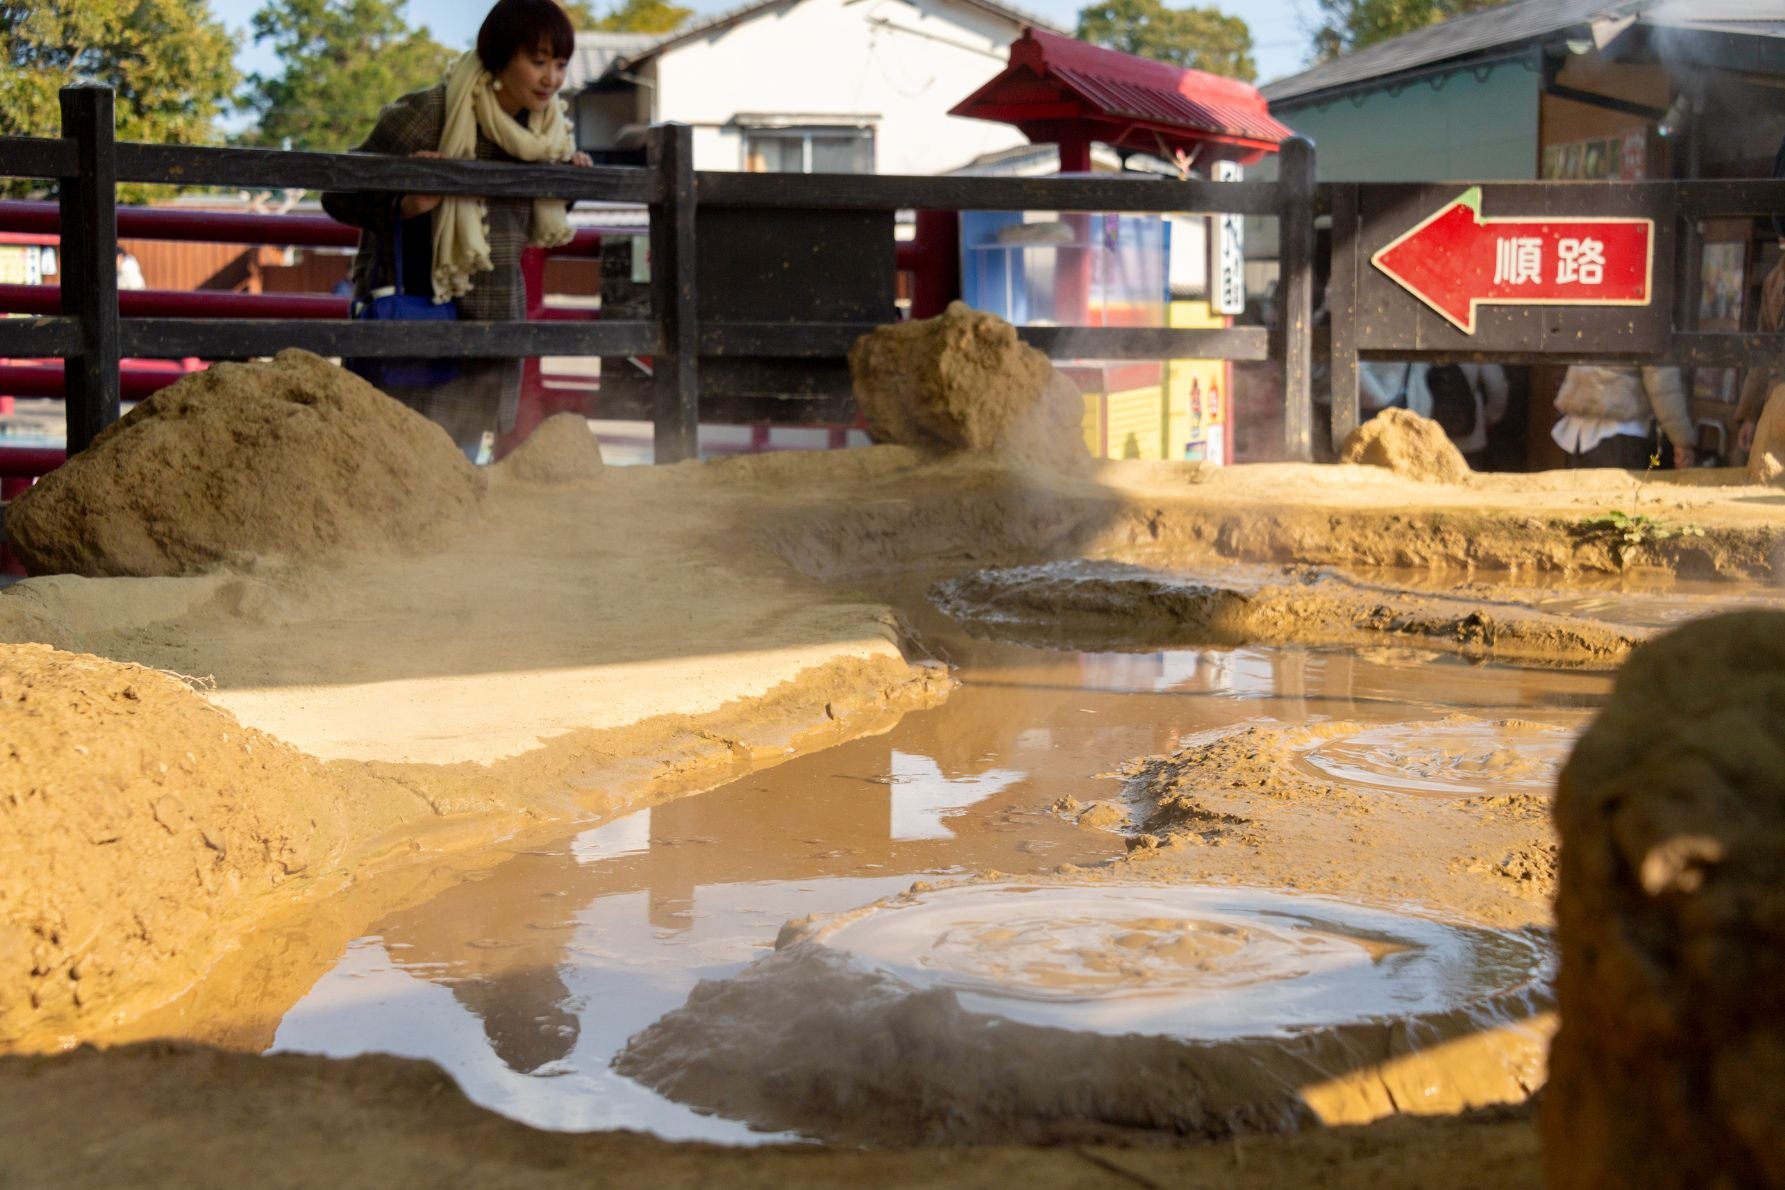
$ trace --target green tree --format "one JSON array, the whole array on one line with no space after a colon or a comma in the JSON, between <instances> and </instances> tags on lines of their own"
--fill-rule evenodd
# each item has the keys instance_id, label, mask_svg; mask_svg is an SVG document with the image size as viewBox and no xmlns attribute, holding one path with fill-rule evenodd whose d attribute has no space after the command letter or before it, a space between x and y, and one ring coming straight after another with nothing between
<instances>
[{"instance_id":1,"label":"green tree","mask_svg":"<svg viewBox=\"0 0 1785 1190\"><path fill-rule=\"evenodd\" d=\"M654 33L669 34L682 26L693 14L693 10L666 0L621 0L603 16L595 17L585 0L572 0L567 6L578 29L608 32ZM578 19L579 10L584 16L583 21Z\"/></svg>"},{"instance_id":2,"label":"green tree","mask_svg":"<svg viewBox=\"0 0 1785 1190\"><path fill-rule=\"evenodd\" d=\"M255 41L270 41L284 68L278 76L250 75L238 106L256 114L257 125L241 139L248 143L324 151L343 151L360 142L373 126L380 108L398 96L438 83L455 53L434 40L426 27L411 27L404 17L405 0L269 0L251 19Z\"/></svg>"},{"instance_id":3,"label":"green tree","mask_svg":"<svg viewBox=\"0 0 1785 1190\"><path fill-rule=\"evenodd\" d=\"M1507 0L1317 0L1322 23L1313 35L1317 58L1324 61L1460 15L1500 6Z\"/></svg>"},{"instance_id":4,"label":"green tree","mask_svg":"<svg viewBox=\"0 0 1785 1190\"><path fill-rule=\"evenodd\" d=\"M59 89L75 82L99 83L114 89L117 132L120 139L178 144L208 143L218 139L216 123L239 79L233 64L236 41L210 10L207 0L0 0L0 45L4 45L4 64L0 68L0 135L55 136L60 131Z\"/></svg>"},{"instance_id":5,"label":"green tree","mask_svg":"<svg viewBox=\"0 0 1785 1190\"><path fill-rule=\"evenodd\" d=\"M1104 47L1162 61L1183 67L1250 81L1256 77L1252 35L1245 21L1211 8L1169 8L1160 0L1105 0L1080 11L1077 32L1079 38Z\"/></svg>"},{"instance_id":6,"label":"green tree","mask_svg":"<svg viewBox=\"0 0 1785 1190\"><path fill-rule=\"evenodd\" d=\"M594 29L600 19L588 0L560 0L561 5L569 16L575 29L581 31Z\"/></svg>"}]
</instances>

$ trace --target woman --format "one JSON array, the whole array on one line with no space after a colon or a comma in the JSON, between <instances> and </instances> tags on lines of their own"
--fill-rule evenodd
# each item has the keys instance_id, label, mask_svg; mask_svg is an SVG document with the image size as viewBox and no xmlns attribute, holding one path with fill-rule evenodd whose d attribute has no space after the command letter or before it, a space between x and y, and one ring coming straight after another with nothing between
<instances>
[{"instance_id":1,"label":"woman","mask_svg":"<svg viewBox=\"0 0 1785 1190\"><path fill-rule=\"evenodd\" d=\"M1680 369L1674 367L1642 366L1573 365L1567 371L1554 403L1560 415L1550 434L1567 455L1569 468L1598 467L1645 470L1651 465L1651 435L1657 422L1671 447L1675 468L1691 468L1696 460L1688 402Z\"/></svg>"},{"instance_id":2,"label":"woman","mask_svg":"<svg viewBox=\"0 0 1785 1190\"><path fill-rule=\"evenodd\" d=\"M586 155L575 151L559 92L574 44L573 26L556 0L499 0L483 21L474 50L453 63L442 84L401 97L385 108L359 151L435 159L592 164ZM346 193L324 195L323 207L335 219L362 229L351 277L356 301L396 284L395 247L401 242L404 291L456 302L461 320L517 320L526 317L519 256L526 245L555 246L570 239L565 203L559 200ZM439 386L393 390L390 394L443 426L469 458L478 459L485 432L511 429L519 394L519 360L463 361L455 378Z\"/></svg>"}]
</instances>

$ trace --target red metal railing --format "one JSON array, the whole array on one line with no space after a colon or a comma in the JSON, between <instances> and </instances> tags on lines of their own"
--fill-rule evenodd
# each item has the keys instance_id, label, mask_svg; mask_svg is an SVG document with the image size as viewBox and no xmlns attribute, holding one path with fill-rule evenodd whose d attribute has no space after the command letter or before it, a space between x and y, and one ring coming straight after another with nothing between
<instances>
[{"instance_id":1,"label":"red metal railing","mask_svg":"<svg viewBox=\"0 0 1785 1190\"><path fill-rule=\"evenodd\" d=\"M120 238L284 246L350 248L358 244L358 231L324 215L205 211L179 208L119 207L118 226ZM126 317L310 319L344 319L350 315L347 298L320 294L254 294L223 290L138 290L119 293L120 313ZM550 308L544 302L544 265L548 256L596 256L605 236L639 234L639 228L581 228L567 244L548 250L527 249L522 264L530 320L572 321L598 319L598 310ZM589 382L584 378L545 376L537 359L525 361L522 383L523 421L516 431L527 431L549 413L579 405ZM64 393L62 361L0 361L0 394L57 398ZM131 360L121 362L122 398L139 401L203 365L204 361ZM54 202L0 201L0 235L42 237L52 244L60 232L60 207ZM62 450L8 446L0 440L0 477L11 488L21 479L44 474L64 459ZM0 314L55 315L62 311L59 285L0 285Z\"/></svg>"},{"instance_id":2,"label":"red metal railing","mask_svg":"<svg viewBox=\"0 0 1785 1190\"><path fill-rule=\"evenodd\" d=\"M280 214L195 210L173 207L118 207L119 238L202 242L355 248L359 231L321 214ZM59 204L52 202L0 201L0 231L53 236L60 234ZM622 228L583 228L567 244L548 250L552 255L593 256L604 235L633 234Z\"/></svg>"}]
</instances>

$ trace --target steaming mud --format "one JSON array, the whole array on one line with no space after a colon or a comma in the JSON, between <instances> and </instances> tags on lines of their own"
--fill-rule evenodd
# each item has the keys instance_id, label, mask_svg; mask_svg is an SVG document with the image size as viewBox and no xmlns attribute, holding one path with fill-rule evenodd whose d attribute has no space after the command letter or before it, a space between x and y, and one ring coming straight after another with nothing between
<instances>
[{"instance_id":1,"label":"steaming mud","mask_svg":"<svg viewBox=\"0 0 1785 1190\"><path fill-rule=\"evenodd\" d=\"M1220 879L1253 886L1245 914L1206 889L1194 911L1134 912L1119 966L1076 976L1118 982L1129 969L1190 977L1200 958L1208 976L1329 993L1358 979L1357 1004L1370 999L1369 980L1399 970L1454 969L1451 957L1496 931L1446 935L1448 919L1365 908L1418 900L1518 932L1544 915L1494 869L1428 880L1461 847L1485 856L1545 838L1546 822L1480 808L1409 824L1384 808L1387 862L1351 850L1359 820L1305 779L1231 829L1261 846L1179 847L1160 792L1126 758L1166 755L1207 734L1225 740L1259 722L1301 742L1336 723L1351 731L1438 722L1452 706L1469 706L1484 723L1545 719L1562 735L1604 696L1600 674L1470 665L1451 654L1411 649L1207 648L1077 654L967 637L923 601L921 576L875 592L904 610L927 650L954 666L961 683L943 707L909 714L889 733L843 744L731 784L523 850L432 898L343 922L334 940L311 919L247 947L188 1004L152 1025L245 1047L345 1056L380 1051L430 1059L447 1068L476 1102L540 1127L634 1127L667 1136L752 1144L792 1135L853 1135L805 1115L722 1114L609 1068L630 1039L683 1006L701 980L729 983L768 954L785 922L813 913L844 914L925 881L999 872L1090 896L1110 881L1200 885L1193 853ZM1509 1014L1510 1042L1493 1027L1431 1087L1448 1087L1433 1103L1502 1102L1541 1082L1542 1006L1535 1001ZM1316 1118L1363 1121L1389 1111L1379 1072L1354 1078L1344 1060L1296 1071L1312 1087L1337 1079L1337 1093L1284 1098L1282 1075L1247 1074L1231 1099L1270 1129ZM1321 927L1302 923L1322 898L1303 898L1281 913L1271 897L1334 866L1370 875L1369 889L1330 888ZM964 1140L1017 1136L1024 1129L1005 1121L950 1133ZM1455 1093L1456 1069L1492 1071L1492 1089ZM1294 963L1309 966L1308 984L1262 978ZM1100 947L1106 926L1087 916L1080 951ZM1193 937L1155 925L1171 918L1210 923ZM1364 1051L1391 1031L1365 1022ZM1405 987L1381 985L1390 1012ZM1427 857L1409 866L1395 849L1403 845ZM1394 1093L1411 1104L1423 1095L1409 1084Z\"/></svg>"},{"instance_id":2,"label":"steaming mud","mask_svg":"<svg viewBox=\"0 0 1785 1190\"><path fill-rule=\"evenodd\" d=\"M937 606L969 630L1000 638L1070 647L1118 647L1137 640L1171 644L1300 644L1360 646L1399 645L1441 650L1474 658L1533 664L1611 668L1648 633L1640 628L1538 611L1509 599L1486 600L1472 593L1389 592L1311 568L1285 568L1266 578L1258 570L1217 576L1108 562L1070 561L976 571L940 582L930 594Z\"/></svg>"},{"instance_id":3,"label":"steaming mud","mask_svg":"<svg viewBox=\"0 0 1785 1190\"><path fill-rule=\"evenodd\" d=\"M1379 725L1310 731L1314 739L1297 749L1297 759L1312 778L1339 781L1352 788L1443 797L1469 797L1490 794L1544 795L1550 790L1573 744L1573 735L1548 725L1518 720L1490 722L1460 720L1451 722Z\"/></svg>"},{"instance_id":4,"label":"steaming mud","mask_svg":"<svg viewBox=\"0 0 1785 1190\"><path fill-rule=\"evenodd\" d=\"M348 568L311 593L274 575L185 579L151 610L142 583L36 581L8 597L6 635L218 679L217 699L318 755L405 755L427 787L456 797L417 805L459 832L457 843L329 872L347 885L247 937L209 917L212 934L237 946L189 1002L135 1035L195 1038L259 1052L288 1024L328 1054L390 1049L446 1063L477 1099L519 1118L674 1131L654 1090L601 1073L624 1035L686 1002L723 1022L722 1000L751 984L781 920L801 912L847 910L919 878L1001 869L1081 887L1113 881L1299 889L1360 906L1428 905L1437 918L1514 932L1548 923L1554 866L1545 795L1527 792L1425 797L1345 782L1301 765L1293 734L1320 725L1438 724L1460 706L1490 723L1535 715L1571 731L1603 699L1605 670L1660 610L1561 607L1532 620L1509 585L1411 601L1272 574L1290 618L1309 623L1308 605L1356 636L1252 636L1242 648L1138 631L1115 615L1101 652L1077 655L990 644L984 660L920 622L914 644L875 603L815 587L873 576L1102 557L1164 568L1235 563L1451 567L1450 574L1625 572L1638 560L1688 575L1778 575L1778 508L1727 477L1694 473L1651 483L1648 510L1707 529L1634 551L1580 531L1584 520L1633 503L1622 473L1479 477L1452 487L1409 484L1377 469L1111 464L1057 476L880 449L628 473L550 490L493 482L485 529L432 559ZM839 1033L803 1032L790 1010L765 1029L829 1064L809 1070L811 1098L850 1118L780 1125L845 1138L1077 1140L1076 1121L1183 1137L1498 1102L1536 1086L1544 1005L1529 996L1411 1030L1370 1021L1266 1041L1270 1063L1236 1041L1123 1044L1110 1033L1049 1029L952 1009L958 1027L991 1040L951 1068L916 1027L954 993L889 998L881 1015L838 1017ZM391 1183L458 1177L479 1158L491 1183L564 1174L572 1146L476 1112L430 1068L402 1059L253 1058L156 1045L12 1063L0 1093L14 1168L70 1185L107 1159L118 1183L183 1162L204 1177L329 1179L324 1156L420 1152ZM537 742L608 718L671 713L716 756L780 754L784 708L714 731L714 707L758 704L765 667L808 645L860 659L861 641L881 670L844 673L807 708L842 738L867 727L846 712L913 648L962 664L967 686L944 709L852 751L828 752L710 800L687 799L552 845L540 819L470 818L460 781L505 784L492 759L544 753L540 778L600 795L603 781ZM1368 1143L1331 1135L1157 1152L1244 1154L1250 1177L1292 1148L1303 1162L1261 1184L1304 1185L1342 1168ZM859 1007L827 947L787 947L796 1008ZM680 771L687 751L631 735L599 762ZM905 1085L851 1085L850 1070L905 1045L915 1069ZM1189 1098L1159 1096L1191 1046L1215 1053ZM1127 1098L1087 1114L1080 1073L1118 1074ZM679 1058L690 1079L749 1034L720 1031ZM1442 1186L1486 1165L1453 1154L1407 1184ZM143 874L123 898L178 897L179 871ZM1047 809L1069 797L1119 814L1101 827ZM682 1116L743 1133L749 1110L701 1117L678 1091ZM939 1069L959 1077L958 1097L921 1103ZM1574 671L1465 664L1512 658L1576 664ZM744 1063L747 1093L789 1066ZM440 718L443 694L489 733ZM653 797L706 784L716 767L678 778ZM553 786L539 813L568 813L571 799ZM1031 1080L1039 1054L1052 1054L1058 1080ZM978 1158L947 1154L935 1181Z\"/></svg>"},{"instance_id":5,"label":"steaming mud","mask_svg":"<svg viewBox=\"0 0 1785 1190\"><path fill-rule=\"evenodd\" d=\"M1543 931L1485 929L1415 911L1249 888L1113 883L1089 888L1059 881L928 886L835 918L789 924L773 953L729 979L702 982L683 1005L631 1040L615 1067L681 1102L763 1128L789 1128L835 1143L975 1143L1291 1131L1313 1123L1357 1123L1400 1112L1443 1112L1524 1100L1542 1081L1544 1048L1551 1029L1548 943Z\"/></svg>"},{"instance_id":6,"label":"steaming mud","mask_svg":"<svg viewBox=\"0 0 1785 1190\"><path fill-rule=\"evenodd\" d=\"M1113 1034L1136 1033L1200 1040L1277 1036L1380 1017L1442 1012L1529 988L1549 978L1550 948L1535 932L1487 930L1323 897L1244 888L1121 885L1088 888L1005 884L961 886L919 893L890 908L850 916L808 935L811 941L845 952L862 968L918 990L945 989L956 993L963 1008L1036 1025Z\"/></svg>"}]
</instances>

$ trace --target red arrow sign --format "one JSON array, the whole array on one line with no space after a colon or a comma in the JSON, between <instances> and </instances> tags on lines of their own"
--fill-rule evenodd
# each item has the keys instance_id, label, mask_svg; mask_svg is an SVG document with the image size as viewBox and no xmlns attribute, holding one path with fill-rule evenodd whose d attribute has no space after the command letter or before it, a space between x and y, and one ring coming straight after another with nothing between
<instances>
[{"instance_id":1,"label":"red arrow sign","mask_svg":"<svg viewBox=\"0 0 1785 1190\"><path fill-rule=\"evenodd\" d=\"M1653 220L1628 218L1574 220L1481 218L1481 188L1475 187L1376 253L1372 263L1466 334L1474 334L1479 304L1523 305L1647 306L1650 301L1654 234Z\"/></svg>"}]
</instances>

